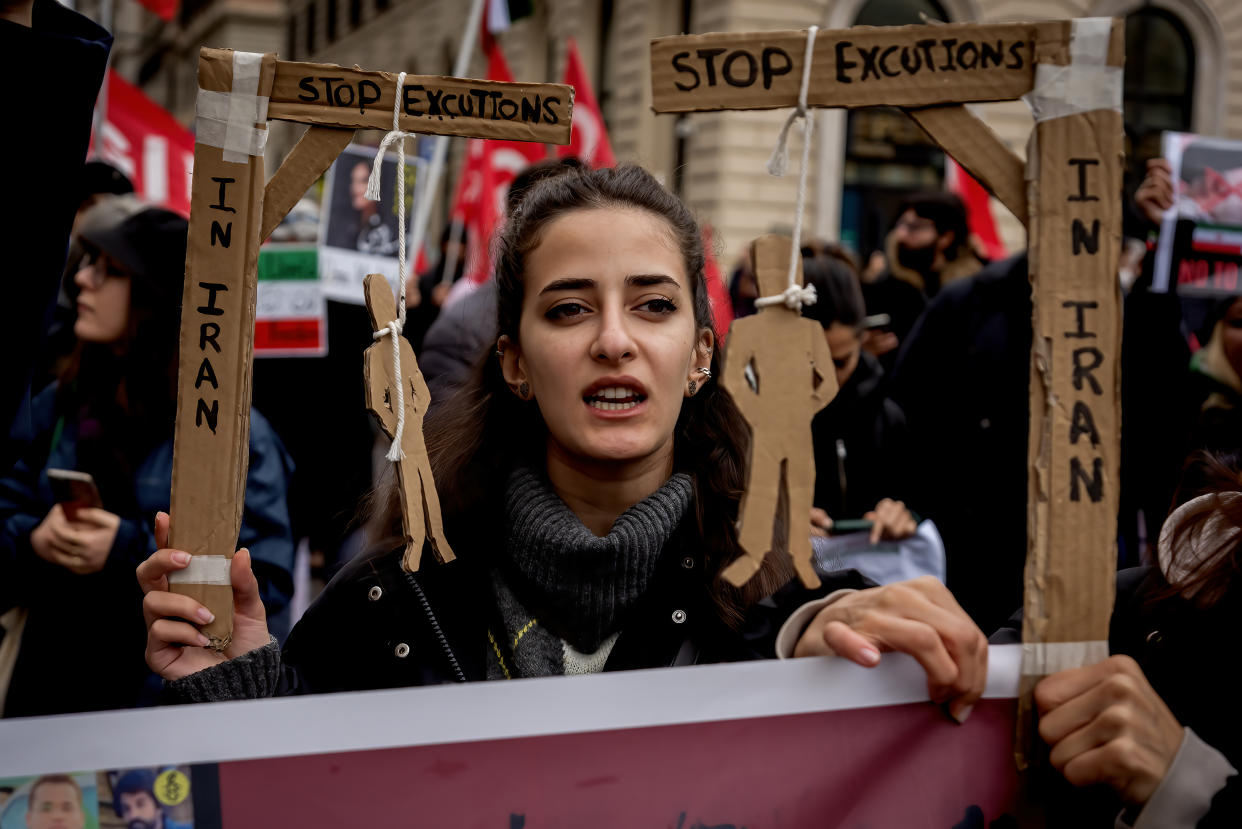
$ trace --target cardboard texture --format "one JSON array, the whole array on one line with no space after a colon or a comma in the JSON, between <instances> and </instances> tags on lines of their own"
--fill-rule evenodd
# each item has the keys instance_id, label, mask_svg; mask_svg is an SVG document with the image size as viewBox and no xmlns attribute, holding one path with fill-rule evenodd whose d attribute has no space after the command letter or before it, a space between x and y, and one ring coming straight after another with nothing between
<instances>
[{"instance_id":1,"label":"cardboard texture","mask_svg":"<svg viewBox=\"0 0 1242 829\"><path fill-rule=\"evenodd\" d=\"M1121 241L1123 126L1119 111L1096 110L1037 122L1028 154L1031 215L1030 267L1033 285L1033 331L1029 455L1028 546L1022 642L1029 648L1041 648L1043 643L1106 643L1115 591L1115 532L1119 497L1120 365L1121 308L1116 277ZM1030 691L1042 676L1024 664L1015 755L1020 768L1031 762L1035 720ZM1093 661L1088 645L1070 645L1060 668ZM1124 43L1124 25L1113 21L1109 63L1118 59L1118 43Z\"/></svg>"},{"instance_id":2,"label":"cardboard texture","mask_svg":"<svg viewBox=\"0 0 1242 829\"><path fill-rule=\"evenodd\" d=\"M563 84L528 84L434 76L407 75L404 81L401 129L412 132L563 144L569 144L572 116L573 88ZM276 75L268 110L268 118L331 126L391 130L397 73L348 69L334 65L281 61L276 63Z\"/></svg>"},{"instance_id":3,"label":"cardboard texture","mask_svg":"<svg viewBox=\"0 0 1242 829\"><path fill-rule=\"evenodd\" d=\"M265 241L289 212L352 140L355 130L312 125L308 127L281 166L267 184L264 195L260 239Z\"/></svg>"},{"instance_id":4,"label":"cardboard texture","mask_svg":"<svg viewBox=\"0 0 1242 829\"><path fill-rule=\"evenodd\" d=\"M1009 149L988 126L961 104L922 108L906 108L905 112L923 129L926 134L982 184L1026 226L1028 222L1028 212L1024 161Z\"/></svg>"},{"instance_id":5,"label":"cardboard texture","mask_svg":"<svg viewBox=\"0 0 1242 829\"><path fill-rule=\"evenodd\" d=\"M411 573L418 570L424 541L428 542L438 561L443 564L456 558L445 537L438 498L422 431L423 420L431 400L430 393L419 368L411 346L405 337L399 337L402 388L398 389L393 369L390 335L376 340L364 353L364 371L367 408L390 439L395 438L398 419L396 406L404 406L405 414L400 444L405 458L394 462L398 478L406 546L402 566ZM397 318L396 302L389 284L382 274L370 274L364 281L367 308L374 330L380 330Z\"/></svg>"},{"instance_id":6,"label":"cardboard texture","mask_svg":"<svg viewBox=\"0 0 1242 829\"><path fill-rule=\"evenodd\" d=\"M746 553L722 573L733 586L742 587L758 570L766 553L787 546L802 583L810 589L821 584L813 568L808 522L813 499L815 472L811 432L811 419L836 396L837 384L831 356L821 325L782 304L762 307L757 314L733 322L728 338L721 381L750 425L752 436L747 486L739 509L739 540ZM779 295L787 288L791 245L789 237L768 234L753 241L752 258L761 296ZM801 262L799 257L796 280L802 284ZM753 387L747 377L747 367L755 381Z\"/></svg>"},{"instance_id":7,"label":"cardboard texture","mask_svg":"<svg viewBox=\"0 0 1242 829\"><path fill-rule=\"evenodd\" d=\"M961 24L853 28L817 32L807 103L816 107L917 106L1016 99L1031 89L1034 77L1034 41L1041 41L1052 51L1064 51L1068 61L1069 26L1053 23ZM723 33L656 38L651 43L653 111L674 112L792 107L797 104L807 32L798 30L751 33Z\"/></svg>"},{"instance_id":8,"label":"cardboard texture","mask_svg":"<svg viewBox=\"0 0 1242 829\"><path fill-rule=\"evenodd\" d=\"M181 325L178 394L171 495L170 545L195 555L232 556L240 529L247 473L252 341L254 327L259 236L265 174L263 156L249 156L245 163L226 162L223 150L196 142ZM216 648L227 647L232 631L232 592L228 585L173 584L171 590L197 598L215 614L215 621L202 629ZM233 51L205 48L200 54L198 82L201 90L230 92L233 79ZM274 76L275 56L265 55L262 61L258 94L267 94Z\"/></svg>"}]
</instances>

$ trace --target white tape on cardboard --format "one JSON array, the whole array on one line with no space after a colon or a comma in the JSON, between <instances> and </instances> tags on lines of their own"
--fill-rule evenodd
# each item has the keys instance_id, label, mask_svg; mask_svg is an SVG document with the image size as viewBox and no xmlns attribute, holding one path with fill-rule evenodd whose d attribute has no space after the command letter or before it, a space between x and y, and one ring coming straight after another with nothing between
<instances>
[{"instance_id":1,"label":"white tape on cardboard","mask_svg":"<svg viewBox=\"0 0 1242 829\"><path fill-rule=\"evenodd\" d=\"M262 64L263 53L233 52L233 79L231 91L226 93L199 89L196 104L196 142L223 149L223 160L232 163L247 163L250 156L262 156L268 135L268 129L255 126L266 123L269 98L257 94Z\"/></svg>"},{"instance_id":2,"label":"white tape on cardboard","mask_svg":"<svg viewBox=\"0 0 1242 829\"><path fill-rule=\"evenodd\" d=\"M1100 662L1109 657L1109 649L1107 640L1096 640L1079 642L1046 642L1022 643L1022 675L1027 676L1046 676L1066 669L1082 667Z\"/></svg>"},{"instance_id":3,"label":"white tape on cardboard","mask_svg":"<svg viewBox=\"0 0 1242 829\"><path fill-rule=\"evenodd\" d=\"M193 555L189 564L186 568L170 573L168 577L170 584L195 584L227 586L231 584L230 577L230 558L226 556L210 555Z\"/></svg>"},{"instance_id":4,"label":"white tape on cardboard","mask_svg":"<svg viewBox=\"0 0 1242 829\"><path fill-rule=\"evenodd\" d=\"M1044 63L1037 65L1033 90L1022 97L1030 106L1036 122L1103 109L1122 111L1123 91L1123 68L1107 66L1113 20L1109 18L1085 18L1071 21L1070 65L1061 66Z\"/></svg>"}]
</instances>

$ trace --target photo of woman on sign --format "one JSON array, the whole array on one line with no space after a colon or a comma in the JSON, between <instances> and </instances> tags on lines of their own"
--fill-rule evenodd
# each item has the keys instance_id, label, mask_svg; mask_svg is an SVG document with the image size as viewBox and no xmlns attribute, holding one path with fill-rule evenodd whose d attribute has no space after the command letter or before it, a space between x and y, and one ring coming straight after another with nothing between
<instances>
[{"instance_id":1,"label":"photo of woman on sign","mask_svg":"<svg viewBox=\"0 0 1242 829\"><path fill-rule=\"evenodd\" d=\"M757 575L739 591L718 576L741 552L734 522L745 483L749 433L734 403L715 381L721 366L704 278L704 255L699 228L687 207L640 167L571 171L531 187L503 230L497 256L498 322L494 349L476 364L470 383L428 420L426 435L445 521L458 560L403 573L401 525L394 489L378 502L387 534L338 574L292 632L283 651L269 637L245 551L231 560L235 610L233 642L223 654L212 652L193 623L210 615L197 601L167 591L167 576L189 564L186 552L162 548L139 567L149 632L146 658L175 700L194 701L568 674L833 652L868 667L879 663L882 651L905 651L924 665L931 697L962 721L984 691L986 640L941 584L931 578L873 588L854 572L830 574L816 592L797 585L788 556L769 553Z\"/></svg>"}]
</instances>

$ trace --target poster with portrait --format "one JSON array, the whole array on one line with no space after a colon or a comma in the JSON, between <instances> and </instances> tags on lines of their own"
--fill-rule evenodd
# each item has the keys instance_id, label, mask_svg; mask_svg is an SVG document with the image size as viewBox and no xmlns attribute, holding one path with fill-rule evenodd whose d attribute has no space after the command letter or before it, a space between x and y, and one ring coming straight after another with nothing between
<instances>
[{"instance_id":1,"label":"poster with portrait","mask_svg":"<svg viewBox=\"0 0 1242 829\"><path fill-rule=\"evenodd\" d=\"M364 305L363 280L368 273L383 273L396 290L399 242L396 190L397 161L396 152L389 150L382 163L379 202L366 198L366 190L377 150L372 147L349 145L327 171L321 217L319 243L319 271L322 294L327 299L359 305ZM407 236L412 227L412 207L420 197L426 161L407 144L405 177L406 195ZM412 267L416 257L411 248L407 267Z\"/></svg>"},{"instance_id":2,"label":"poster with portrait","mask_svg":"<svg viewBox=\"0 0 1242 829\"><path fill-rule=\"evenodd\" d=\"M1214 138L1186 133L1166 132L1163 137L1163 155L1171 167L1175 202L1163 217L1156 249L1152 289L1158 293L1174 289L1183 297L1214 297L1242 293L1238 270L1242 264L1242 141Z\"/></svg>"},{"instance_id":3,"label":"poster with portrait","mask_svg":"<svg viewBox=\"0 0 1242 829\"><path fill-rule=\"evenodd\" d=\"M100 829L100 797L95 773L70 772L0 779L0 829Z\"/></svg>"}]
</instances>

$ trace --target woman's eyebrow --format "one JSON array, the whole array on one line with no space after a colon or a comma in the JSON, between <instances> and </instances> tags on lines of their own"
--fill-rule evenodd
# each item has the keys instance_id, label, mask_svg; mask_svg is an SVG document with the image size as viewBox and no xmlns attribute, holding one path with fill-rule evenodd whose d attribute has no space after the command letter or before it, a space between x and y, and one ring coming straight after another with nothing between
<instances>
[{"instance_id":1,"label":"woman's eyebrow","mask_svg":"<svg viewBox=\"0 0 1242 829\"><path fill-rule=\"evenodd\" d=\"M671 285L680 289L681 285L673 277L662 274L635 274L627 277L626 282L631 285L642 287L647 287L659 285Z\"/></svg>"},{"instance_id":2,"label":"woman's eyebrow","mask_svg":"<svg viewBox=\"0 0 1242 829\"><path fill-rule=\"evenodd\" d=\"M552 281L540 291L540 295L560 291L584 290L596 287L596 281L588 278L563 278Z\"/></svg>"}]
</instances>

